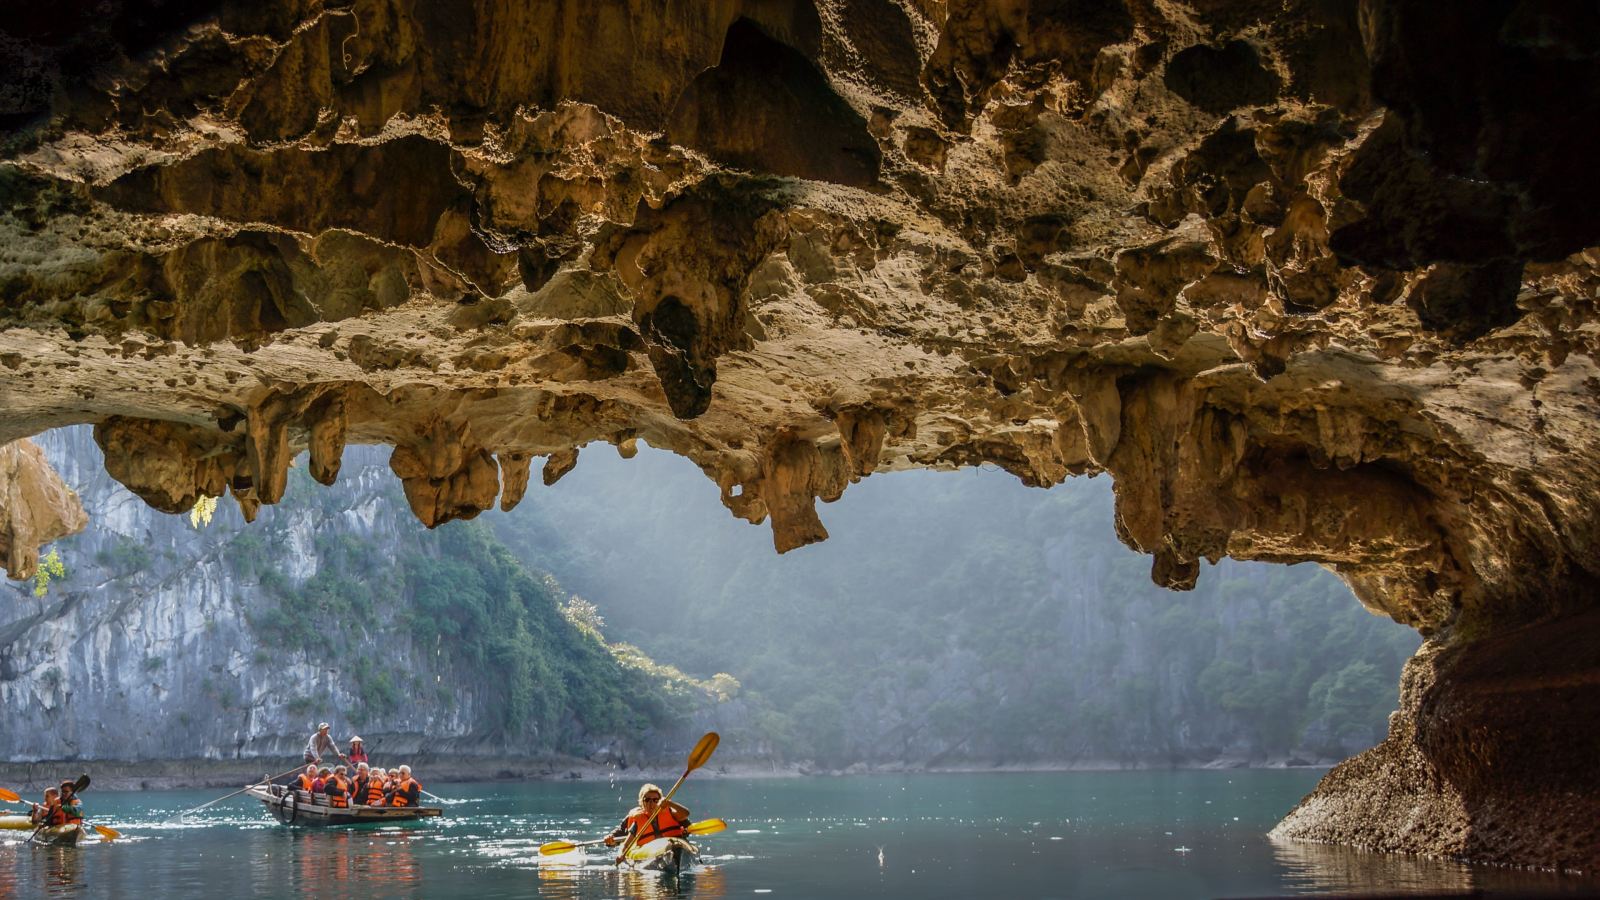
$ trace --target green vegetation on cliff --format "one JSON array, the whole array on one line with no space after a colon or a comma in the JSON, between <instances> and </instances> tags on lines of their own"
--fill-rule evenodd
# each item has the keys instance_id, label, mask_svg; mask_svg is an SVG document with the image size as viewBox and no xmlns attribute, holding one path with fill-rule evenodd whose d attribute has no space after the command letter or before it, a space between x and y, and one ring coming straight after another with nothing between
<instances>
[{"instance_id":1,"label":"green vegetation on cliff","mask_svg":"<svg viewBox=\"0 0 1600 900\"><path fill-rule=\"evenodd\" d=\"M683 676L669 677L634 648L609 646L599 628L575 622L563 607L572 600L550 576L529 572L482 522L455 522L431 531L413 521L393 484L383 490L385 505L376 531L342 528L340 513L351 506L348 490L313 487L301 470L295 470L288 497L258 523L229 537L221 554L242 581L254 580L266 597L249 623L261 642L275 651L317 658L341 671L359 699L359 708L345 711L357 728L379 727L422 693L446 705L458 690L474 694L482 710L472 732L475 741L502 742L521 750L575 750L572 740L637 736L649 728L680 723L698 706L712 701L711 685ZM309 535L315 571L304 578L293 576L294 559Z\"/></svg>"}]
</instances>

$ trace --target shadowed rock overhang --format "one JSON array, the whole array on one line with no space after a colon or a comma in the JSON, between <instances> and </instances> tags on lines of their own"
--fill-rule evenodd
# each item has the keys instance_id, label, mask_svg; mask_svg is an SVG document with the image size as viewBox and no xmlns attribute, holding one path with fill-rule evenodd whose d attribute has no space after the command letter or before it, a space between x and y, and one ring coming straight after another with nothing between
<instances>
[{"instance_id":1,"label":"shadowed rock overhang","mask_svg":"<svg viewBox=\"0 0 1600 900\"><path fill-rule=\"evenodd\" d=\"M1202 559L1317 560L1342 574L1364 604L1431 637L1410 668L1389 741L1338 770L1281 826L1280 834L1521 863L1600 868L1600 736L1595 583L1600 572L1599 204L1600 24L1592 10L1552 3L880 0L670 2L362 0L287 2L68 2L13 14L0 46L0 444L63 425L93 422L111 474L155 507L176 512L229 492L247 513L281 499L290 458L309 448L311 475L331 484L346 443L388 444L412 510L429 526L521 499L537 458L549 485L594 441L630 454L640 438L695 461L737 517L770 524L780 552L827 537L815 507L877 470L995 463L1035 486L1106 471L1116 478L1119 536L1151 556L1157 583L1192 587ZM31 547L73 527L70 496L49 486L0 498L12 527L0 540L14 576L32 569ZM24 503L59 506L57 516L22 516Z\"/></svg>"}]
</instances>

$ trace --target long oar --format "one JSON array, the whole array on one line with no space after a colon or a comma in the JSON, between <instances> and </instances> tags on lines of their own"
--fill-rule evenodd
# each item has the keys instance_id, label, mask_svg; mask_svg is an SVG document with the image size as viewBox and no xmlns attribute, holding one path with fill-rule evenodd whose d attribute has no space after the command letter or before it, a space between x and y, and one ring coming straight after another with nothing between
<instances>
[{"instance_id":1,"label":"long oar","mask_svg":"<svg viewBox=\"0 0 1600 900\"><path fill-rule=\"evenodd\" d=\"M262 784L269 784L277 779L304 769L305 764L301 763L294 768L267 778L262 782L253 783L239 790L191 809L186 810L168 818L165 822L180 820L188 815L199 811L243 793Z\"/></svg>"},{"instance_id":2,"label":"long oar","mask_svg":"<svg viewBox=\"0 0 1600 900\"><path fill-rule=\"evenodd\" d=\"M583 842L555 841L541 845L539 851L541 855L553 855L566 852L575 849L604 843L608 838L602 838ZM686 829L686 833L692 835L703 835L717 833L727 829L727 823L720 819L708 819L692 823Z\"/></svg>"},{"instance_id":3,"label":"long oar","mask_svg":"<svg viewBox=\"0 0 1600 900\"><path fill-rule=\"evenodd\" d=\"M685 772L656 806L655 810L640 828L635 829L624 844L615 861L618 865L626 859L628 853L637 842L640 835L652 828L657 817L692 771L700 767L709 760L721 739L717 732L708 732L699 741L688 756Z\"/></svg>"}]
</instances>

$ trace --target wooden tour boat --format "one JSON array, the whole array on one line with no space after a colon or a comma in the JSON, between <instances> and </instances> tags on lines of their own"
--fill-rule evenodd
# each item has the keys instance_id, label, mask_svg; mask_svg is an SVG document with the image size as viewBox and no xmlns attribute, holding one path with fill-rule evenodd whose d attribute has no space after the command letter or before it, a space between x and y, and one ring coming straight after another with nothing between
<instances>
[{"instance_id":1,"label":"wooden tour boat","mask_svg":"<svg viewBox=\"0 0 1600 900\"><path fill-rule=\"evenodd\" d=\"M254 785L246 791L250 796L262 802L270 813L284 825L317 827L413 821L442 815L442 809L437 807L372 807L361 805L342 807L329 806L326 795L314 795L305 791L293 790L281 785Z\"/></svg>"}]
</instances>

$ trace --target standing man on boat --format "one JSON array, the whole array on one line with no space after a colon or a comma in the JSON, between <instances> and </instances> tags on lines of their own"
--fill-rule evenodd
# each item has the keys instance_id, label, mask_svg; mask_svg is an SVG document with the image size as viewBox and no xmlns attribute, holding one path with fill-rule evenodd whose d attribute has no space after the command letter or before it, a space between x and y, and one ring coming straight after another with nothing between
<instances>
[{"instance_id":1,"label":"standing man on boat","mask_svg":"<svg viewBox=\"0 0 1600 900\"><path fill-rule=\"evenodd\" d=\"M321 764L321 754L325 751L332 753L342 760L348 759L338 748L329 733L330 723L324 722L319 724L317 731L309 738L304 751L304 761L311 764Z\"/></svg>"}]
</instances>

